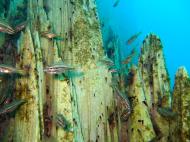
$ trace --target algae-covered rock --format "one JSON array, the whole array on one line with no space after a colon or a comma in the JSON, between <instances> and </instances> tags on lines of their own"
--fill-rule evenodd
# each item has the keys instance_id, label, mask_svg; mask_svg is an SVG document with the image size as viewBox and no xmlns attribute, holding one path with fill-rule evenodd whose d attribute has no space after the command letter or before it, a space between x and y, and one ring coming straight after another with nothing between
<instances>
[{"instance_id":1,"label":"algae-covered rock","mask_svg":"<svg viewBox=\"0 0 190 142\"><path fill-rule=\"evenodd\" d=\"M40 130L39 109L39 103L37 83L36 75L35 71L36 65L35 59L34 48L30 30L28 29L23 33L20 38L19 47L18 53L20 54L20 59L18 63L17 62L17 67L20 69L26 70L26 74L22 76L23 77L17 79L16 84L16 95L17 97L26 101L26 103L22 105L18 112L17 112L15 120L15 128L13 140L16 141L20 142L29 141L38 142L40 139Z\"/></svg>"},{"instance_id":2,"label":"algae-covered rock","mask_svg":"<svg viewBox=\"0 0 190 142\"><path fill-rule=\"evenodd\" d=\"M150 116L148 107L146 103L147 99L146 101L145 95L143 89L142 82L138 69L135 67L133 67L131 73L132 71L133 76L132 78L132 82L129 86L128 92L129 96L132 106L132 110L128 124L129 124L127 132L129 137L128 138L130 142L143 141L147 142L150 141L156 137L153 127L152 121L151 120L151 116Z\"/></svg>"},{"instance_id":3,"label":"algae-covered rock","mask_svg":"<svg viewBox=\"0 0 190 142\"><path fill-rule=\"evenodd\" d=\"M16 77L16 81L12 80L11 85L15 84L15 89L14 93L17 99L22 99L26 101L16 112L16 116L10 119L10 124L6 130L5 141L10 140L21 142L55 142L93 142L97 141L104 142L117 142L119 141L142 142L154 141L165 142L170 140L175 141L190 141L190 132L189 128L190 124L190 95L190 86L189 77L184 69L180 68L176 75L172 104L171 108L170 82L165 63L161 41L157 36L152 34L148 35L143 42L138 67L132 67L131 72L128 72L128 65L121 65L121 52L119 46L119 42L115 34L113 40L110 40L105 50L106 55L113 64L109 65L100 61L104 59L104 53L99 21L94 0L68 0L64 1L58 0L8 0L7 7L0 10L3 12L0 17L7 18L12 27L26 21L27 25L22 30L13 35L8 36L3 33L0 37L1 52L9 55L4 56L2 62L13 64L16 63L16 68L24 70L24 73ZM125 106L124 110L120 105L122 102L115 99L113 88L113 84L124 94L129 97L130 110L129 119L122 121L121 116L122 112L127 110ZM73 66L73 71L66 71L59 74L51 74L43 70L51 65L60 62ZM0 90L4 90L8 81L3 80L3 84ZM17 50L17 54L14 61L13 59L15 55L15 50ZM109 70L115 69L114 73ZM5 47L12 47L4 50ZM125 78L127 74L130 78Z\"/></svg>"},{"instance_id":4,"label":"algae-covered rock","mask_svg":"<svg viewBox=\"0 0 190 142\"><path fill-rule=\"evenodd\" d=\"M49 105L50 105L52 113L53 121L52 120L53 125L52 130L53 130L51 135L54 137L55 137L56 141L65 142L73 141L74 137L73 130L73 123L72 108L72 104L71 95L70 97L71 92L68 81L68 78L65 78L63 74L51 75L46 74L46 76L52 77L50 84L48 84L52 87L49 87L49 95L53 97L50 98L49 96L47 101L46 99L46 104ZM56 62L54 63L61 61L61 59L58 55L57 45L55 43L53 48L50 47L52 55L53 55L53 62ZM61 127L56 123L58 114L59 115L62 115L65 119L66 120L62 123L68 123L72 126L68 126L71 128L65 128ZM46 82L48 81L50 80L46 80Z\"/></svg>"},{"instance_id":5,"label":"algae-covered rock","mask_svg":"<svg viewBox=\"0 0 190 142\"><path fill-rule=\"evenodd\" d=\"M150 113L155 120L155 124L156 122L158 128L154 128L157 132L158 138L159 136L160 141L167 141L169 134L169 122L157 112L158 107L162 107L171 108L171 100L170 87L170 83L169 76L167 71L164 57L163 53L162 44L160 38L153 34L149 34L143 42L141 50L141 55L139 61L139 68L145 95L146 101L147 99L147 104L149 108Z\"/></svg>"},{"instance_id":6,"label":"algae-covered rock","mask_svg":"<svg viewBox=\"0 0 190 142\"><path fill-rule=\"evenodd\" d=\"M154 105L159 105L163 107L169 107L171 102L170 93L170 82L169 77L166 66L163 52L162 45L160 38L157 35L149 34L143 42L143 44L141 50L141 55L139 61L139 67L142 78L143 79L146 97L149 108L150 108Z\"/></svg>"},{"instance_id":7,"label":"algae-covered rock","mask_svg":"<svg viewBox=\"0 0 190 142\"><path fill-rule=\"evenodd\" d=\"M111 82L111 75L106 65L102 65L98 66L97 64L103 57L102 39L100 29L99 22L96 11L95 1L91 0L78 1L40 0L15 0L8 2L8 17L12 25L16 25L21 22L27 21L27 30L23 29L22 34L17 33L14 38L14 42L17 43L18 59L16 60L17 68L22 69L28 68L26 76L22 76L15 81L16 87L15 93L18 98L26 99L26 103L19 109L16 115L15 121L11 122L15 130L13 134L12 126L10 129L14 141L24 142L47 141L98 141L118 141L118 137L116 121L114 116L113 121L109 121L112 113L115 113L115 107L113 93L110 86ZM51 75L43 72L45 67L60 61L69 64L73 66L83 74L74 76L72 74ZM56 124L58 114L72 126L69 130ZM53 34L61 38L52 39L42 35L42 33Z\"/></svg>"},{"instance_id":8,"label":"algae-covered rock","mask_svg":"<svg viewBox=\"0 0 190 142\"><path fill-rule=\"evenodd\" d=\"M65 57L68 57L70 54L72 59L70 62L79 67L83 71L84 75L80 77L72 79L72 83L74 92L75 100L75 105L78 109L80 119L82 136L83 136L83 141L113 141L117 142L118 140L117 128L115 123L115 119L112 121L108 121L112 113L115 113L113 93L110 85L111 83L111 75L108 71L107 66L103 64L98 66L98 63L103 57L102 41L99 23L97 16L95 4L94 0L88 0L80 1L78 0L74 3L73 8L74 9L72 20L72 48L70 52L69 51L64 53ZM78 118L73 117L77 120Z\"/></svg>"},{"instance_id":9,"label":"algae-covered rock","mask_svg":"<svg viewBox=\"0 0 190 142\"><path fill-rule=\"evenodd\" d=\"M172 107L173 111L177 113L177 117L173 122L172 120L171 131L171 135L172 141L181 142L185 142L190 141L190 101L190 83L189 76L185 68L183 67L182 67L178 69L178 70L175 77L175 83L173 95Z\"/></svg>"}]
</instances>

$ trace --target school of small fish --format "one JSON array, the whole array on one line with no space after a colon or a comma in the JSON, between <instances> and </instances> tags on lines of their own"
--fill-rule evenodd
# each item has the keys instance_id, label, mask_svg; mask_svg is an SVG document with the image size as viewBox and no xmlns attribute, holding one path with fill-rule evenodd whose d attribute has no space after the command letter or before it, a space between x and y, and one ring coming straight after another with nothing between
<instances>
[{"instance_id":1,"label":"school of small fish","mask_svg":"<svg viewBox=\"0 0 190 142\"><path fill-rule=\"evenodd\" d=\"M29 21L25 21L19 24L14 27L9 24L3 20L0 20L0 32L5 33L11 35L13 35L23 30L27 26L28 22ZM64 39L64 38L54 33L47 31L43 31L42 33L41 31L41 36L47 38L47 39L51 39L63 41Z\"/></svg>"},{"instance_id":2,"label":"school of small fish","mask_svg":"<svg viewBox=\"0 0 190 142\"><path fill-rule=\"evenodd\" d=\"M8 101L9 99L7 96L7 94L2 94L0 98L0 100L1 104L5 104L0 108L0 115L15 111L18 107L24 103L26 101L20 100ZM14 35L21 31L25 29L28 23L28 21L25 21L20 23L14 27L9 24L3 20L0 20L0 32L3 33L11 35ZM60 65L60 63L58 64L54 64L45 68L44 71L45 72L52 74L57 74L65 72L67 70L71 70L75 68L66 65L62 63ZM24 69L19 69L8 65L2 64L0 64L0 73L3 74L12 74L27 75L25 74L29 71L28 70ZM62 37L57 35L57 34L49 32L41 32L41 36L47 38L47 39L60 40L64 40Z\"/></svg>"}]
</instances>

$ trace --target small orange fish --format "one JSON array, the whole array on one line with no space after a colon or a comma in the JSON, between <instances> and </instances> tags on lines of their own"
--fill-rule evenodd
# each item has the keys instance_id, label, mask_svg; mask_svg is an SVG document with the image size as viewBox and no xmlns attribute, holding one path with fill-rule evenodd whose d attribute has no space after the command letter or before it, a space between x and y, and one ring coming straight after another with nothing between
<instances>
[{"instance_id":1,"label":"small orange fish","mask_svg":"<svg viewBox=\"0 0 190 142\"><path fill-rule=\"evenodd\" d=\"M136 54L135 47L131 52L129 56L121 63L123 64L128 64L135 55Z\"/></svg>"},{"instance_id":2,"label":"small orange fish","mask_svg":"<svg viewBox=\"0 0 190 142\"><path fill-rule=\"evenodd\" d=\"M128 44L126 45L129 45L135 41L142 33L143 32L140 32L132 36L128 39L126 43Z\"/></svg>"}]
</instances>

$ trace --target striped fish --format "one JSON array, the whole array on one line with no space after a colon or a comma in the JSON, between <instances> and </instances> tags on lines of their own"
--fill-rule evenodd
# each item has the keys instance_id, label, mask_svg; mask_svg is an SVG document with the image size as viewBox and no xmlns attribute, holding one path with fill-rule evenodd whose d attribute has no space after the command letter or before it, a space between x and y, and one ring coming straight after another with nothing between
<instances>
[{"instance_id":1,"label":"striped fish","mask_svg":"<svg viewBox=\"0 0 190 142\"><path fill-rule=\"evenodd\" d=\"M65 64L62 62L57 62L59 63L55 63L49 66L44 69L44 72L46 72L50 74L60 74L65 72L66 71L74 70L75 68Z\"/></svg>"},{"instance_id":2,"label":"striped fish","mask_svg":"<svg viewBox=\"0 0 190 142\"><path fill-rule=\"evenodd\" d=\"M60 128L64 128L62 129L68 132L71 131L72 131L71 124L69 121L67 121L65 117L61 114L57 114L56 117L56 122L57 126L62 127Z\"/></svg>"},{"instance_id":3,"label":"striped fish","mask_svg":"<svg viewBox=\"0 0 190 142\"><path fill-rule=\"evenodd\" d=\"M120 116L122 121L127 121L129 117L130 113L131 115L131 109L132 111L131 106L129 100L127 97L124 97L117 87L114 86L114 90L115 90L117 95L116 96L116 97L118 101L121 105L123 109L122 110L121 116Z\"/></svg>"},{"instance_id":4,"label":"striped fish","mask_svg":"<svg viewBox=\"0 0 190 142\"><path fill-rule=\"evenodd\" d=\"M126 44L129 45L133 43L142 33L143 32L138 32L140 33L137 33L133 35L127 40Z\"/></svg>"},{"instance_id":5,"label":"striped fish","mask_svg":"<svg viewBox=\"0 0 190 142\"><path fill-rule=\"evenodd\" d=\"M6 33L9 34L13 34L16 32L14 30L9 24L2 20L0 20L0 32Z\"/></svg>"},{"instance_id":6,"label":"striped fish","mask_svg":"<svg viewBox=\"0 0 190 142\"><path fill-rule=\"evenodd\" d=\"M0 110L0 115L12 112L18 108L18 107L24 103L26 102L23 100L15 100L11 102L11 103L3 105L2 109L1 107Z\"/></svg>"}]
</instances>

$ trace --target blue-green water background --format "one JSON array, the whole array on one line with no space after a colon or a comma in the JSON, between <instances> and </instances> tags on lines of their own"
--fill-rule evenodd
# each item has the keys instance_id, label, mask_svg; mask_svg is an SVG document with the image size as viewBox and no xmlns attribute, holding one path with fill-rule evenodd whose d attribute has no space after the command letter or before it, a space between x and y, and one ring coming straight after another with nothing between
<instances>
[{"instance_id":1,"label":"blue-green water background","mask_svg":"<svg viewBox=\"0 0 190 142\"><path fill-rule=\"evenodd\" d=\"M141 31L143 33L139 38L134 44L141 43L142 41L148 33L152 32L156 34L160 37L164 47L164 52L166 60L166 64L170 75L172 87L174 83L175 74L179 66L185 66L190 73L190 0L120 0L117 7L112 7L116 0L96 0L100 19L103 24L104 22L104 28L110 26L113 30L119 37L121 44L121 48L124 58L131 47L127 47L125 43L128 38L134 34ZM106 38L105 36L102 37Z\"/></svg>"}]
</instances>

